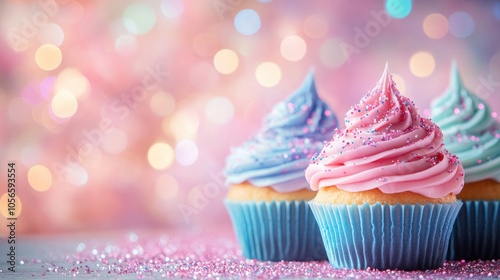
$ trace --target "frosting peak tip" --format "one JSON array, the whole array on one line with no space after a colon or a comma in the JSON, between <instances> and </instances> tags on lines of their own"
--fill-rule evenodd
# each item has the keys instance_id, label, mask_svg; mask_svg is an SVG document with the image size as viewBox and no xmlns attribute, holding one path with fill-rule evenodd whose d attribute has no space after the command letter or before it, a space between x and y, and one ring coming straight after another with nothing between
<instances>
[{"instance_id":1,"label":"frosting peak tip","mask_svg":"<svg viewBox=\"0 0 500 280\"><path fill-rule=\"evenodd\" d=\"M450 77L450 86L454 87L458 87L461 86L461 78L459 73L457 64L456 60L453 60L451 64Z\"/></svg>"},{"instance_id":2,"label":"frosting peak tip","mask_svg":"<svg viewBox=\"0 0 500 280\"><path fill-rule=\"evenodd\" d=\"M309 89L312 94L317 95L315 83L315 72L314 68L311 68L308 73L306 77L303 82L302 87L304 89Z\"/></svg>"},{"instance_id":3,"label":"frosting peak tip","mask_svg":"<svg viewBox=\"0 0 500 280\"><path fill-rule=\"evenodd\" d=\"M388 62L386 62L382 77L381 76L380 83L383 89L384 88L390 88L391 82L391 77L389 73L389 69Z\"/></svg>"}]
</instances>

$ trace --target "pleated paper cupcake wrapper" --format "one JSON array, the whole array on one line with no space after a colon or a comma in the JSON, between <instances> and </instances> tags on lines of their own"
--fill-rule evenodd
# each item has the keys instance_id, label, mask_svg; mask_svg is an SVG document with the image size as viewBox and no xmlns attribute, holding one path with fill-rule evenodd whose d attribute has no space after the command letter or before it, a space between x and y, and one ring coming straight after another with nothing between
<instances>
[{"instance_id":1,"label":"pleated paper cupcake wrapper","mask_svg":"<svg viewBox=\"0 0 500 280\"><path fill-rule=\"evenodd\" d=\"M412 270L430 269L440 267L444 262L454 222L462 204L460 201L453 204L397 205L380 204L346 205L320 204L311 200L310 205L317 221L322 235L329 261L334 268L365 269L369 267L382 270L389 269Z\"/></svg>"},{"instance_id":2,"label":"pleated paper cupcake wrapper","mask_svg":"<svg viewBox=\"0 0 500 280\"><path fill-rule=\"evenodd\" d=\"M320 233L313 215L306 201L286 201L264 202L234 202L229 200L225 200L225 204L232 220L237 239L241 247L243 255L246 258L269 261L292 260L298 261L319 260L325 260L327 259Z\"/></svg>"},{"instance_id":3,"label":"pleated paper cupcake wrapper","mask_svg":"<svg viewBox=\"0 0 500 280\"><path fill-rule=\"evenodd\" d=\"M495 259L500 259L500 201L490 201L478 200L476 201L463 201L464 205L458 215L451 237L447 258L451 260L473 260L480 259L484 260Z\"/></svg>"}]
</instances>

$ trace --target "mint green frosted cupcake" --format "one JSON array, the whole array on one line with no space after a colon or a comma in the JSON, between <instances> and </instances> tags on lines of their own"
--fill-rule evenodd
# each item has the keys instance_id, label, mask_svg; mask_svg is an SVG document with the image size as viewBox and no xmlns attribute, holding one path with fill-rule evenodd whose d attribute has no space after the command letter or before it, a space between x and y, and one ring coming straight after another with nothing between
<instances>
[{"instance_id":1,"label":"mint green frosted cupcake","mask_svg":"<svg viewBox=\"0 0 500 280\"><path fill-rule=\"evenodd\" d=\"M441 127L444 135L444 142L447 149L458 156L465 170L465 184L461 193L456 197L463 200L464 206L460 212L454 227L448 254L448 258L457 260L466 259L500 259L500 196L500 126L492 117L490 109L487 102L465 88L462 82L455 61L451 68L450 84L445 93L434 100L431 106L432 120Z\"/></svg>"}]
</instances>

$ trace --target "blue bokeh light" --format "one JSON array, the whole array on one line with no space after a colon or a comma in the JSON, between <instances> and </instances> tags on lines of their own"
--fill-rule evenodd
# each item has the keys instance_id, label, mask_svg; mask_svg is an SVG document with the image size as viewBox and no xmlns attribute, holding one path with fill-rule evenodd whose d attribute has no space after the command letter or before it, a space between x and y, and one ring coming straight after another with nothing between
<instances>
[{"instance_id":1,"label":"blue bokeh light","mask_svg":"<svg viewBox=\"0 0 500 280\"><path fill-rule=\"evenodd\" d=\"M495 17L499 20L500 20L500 3L495 3L493 10L494 10Z\"/></svg>"},{"instance_id":2,"label":"blue bokeh light","mask_svg":"<svg viewBox=\"0 0 500 280\"><path fill-rule=\"evenodd\" d=\"M468 13L461 11L452 14L449 18L449 30L452 35L459 38L465 38L469 36L473 33L475 28L475 24L473 19Z\"/></svg>"},{"instance_id":3,"label":"blue bokeh light","mask_svg":"<svg viewBox=\"0 0 500 280\"><path fill-rule=\"evenodd\" d=\"M412 4L411 0L387 0L385 6L386 10L391 17L401 19L407 17L410 13L412 9Z\"/></svg>"},{"instance_id":4,"label":"blue bokeh light","mask_svg":"<svg viewBox=\"0 0 500 280\"><path fill-rule=\"evenodd\" d=\"M234 24L237 31L242 34L245 35L250 35L254 34L259 30L261 26L261 22L260 18L258 14L255 10L249 9L246 9L239 11L234 20Z\"/></svg>"}]
</instances>

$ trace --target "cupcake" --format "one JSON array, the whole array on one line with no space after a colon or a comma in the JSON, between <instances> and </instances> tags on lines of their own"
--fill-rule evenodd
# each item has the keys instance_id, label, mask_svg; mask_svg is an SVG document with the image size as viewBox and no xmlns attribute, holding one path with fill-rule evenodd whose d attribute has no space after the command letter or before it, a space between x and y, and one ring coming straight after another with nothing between
<instances>
[{"instance_id":1,"label":"cupcake","mask_svg":"<svg viewBox=\"0 0 500 280\"><path fill-rule=\"evenodd\" d=\"M466 89L462 83L455 62L451 67L450 85L444 94L434 100L431 106L432 120L441 127L444 137L445 147L451 152L457 155L465 170L465 184L461 193L456 196L464 202L464 206L460 212L452 234L448 258L461 260L486 259L500 259L500 125L492 117L490 109L486 102Z\"/></svg>"},{"instance_id":2,"label":"cupcake","mask_svg":"<svg viewBox=\"0 0 500 280\"><path fill-rule=\"evenodd\" d=\"M398 92L386 66L383 74L376 87L365 95L358 104L352 107L345 115L346 128L335 132L332 140L326 143L322 151L313 157L306 171L306 177L312 190L319 190L310 205L320 229L330 263L336 268L349 268L364 269L368 268L412 270L437 268L443 264L448 246L452 227L462 203L455 199L463 186L463 169L456 156L449 154L443 147L441 130L428 119L421 117L412 101Z\"/></svg>"},{"instance_id":3,"label":"cupcake","mask_svg":"<svg viewBox=\"0 0 500 280\"><path fill-rule=\"evenodd\" d=\"M315 193L309 189L308 184L304 177L304 171L312 155L320 151L326 140L330 138L337 124L336 118L329 106L318 97L314 81L314 75L311 71L300 88L285 100L275 105L270 114L266 117L262 128L259 133L239 147L233 149L228 157L225 171L229 188L225 203L233 224L237 239L241 246L244 257L253 259L274 261L287 260L305 261L326 259L326 255L318 228L307 202L314 197Z\"/></svg>"}]
</instances>

